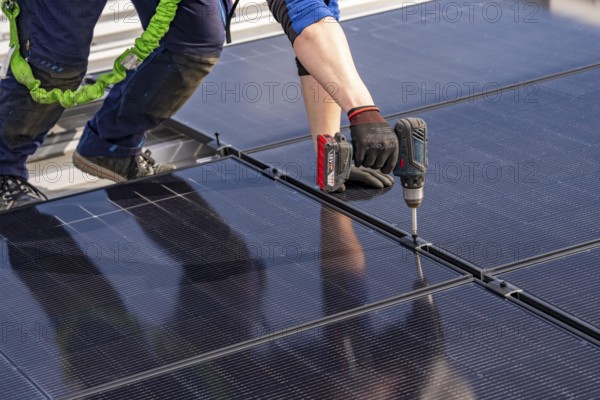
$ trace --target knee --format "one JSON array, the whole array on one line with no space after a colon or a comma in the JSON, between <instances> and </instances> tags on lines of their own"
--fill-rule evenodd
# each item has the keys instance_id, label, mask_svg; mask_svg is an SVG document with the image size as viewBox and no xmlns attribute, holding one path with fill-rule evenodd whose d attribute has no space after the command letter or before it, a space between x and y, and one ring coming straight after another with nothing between
<instances>
[{"instance_id":1,"label":"knee","mask_svg":"<svg viewBox=\"0 0 600 400\"><path fill-rule=\"evenodd\" d=\"M225 11L222 6L222 0L207 0L201 1L195 0L193 1L181 2L186 6L178 8L178 13L173 21L164 41L166 48L175 53L190 56L207 57L205 56L219 57L223 48L223 44L225 40Z\"/></svg>"},{"instance_id":2,"label":"knee","mask_svg":"<svg viewBox=\"0 0 600 400\"><path fill-rule=\"evenodd\" d=\"M156 55L148 65L137 71L135 76L125 90L125 96L126 100L121 111L133 115L143 115L154 123L158 123L165 119L169 118L183 106L218 61L218 57L214 56L182 55L165 49Z\"/></svg>"},{"instance_id":3,"label":"knee","mask_svg":"<svg viewBox=\"0 0 600 400\"><path fill-rule=\"evenodd\" d=\"M9 149L16 151L23 142L25 137L32 138L45 134L56 122L64 110L58 103L50 104L41 104L34 101L27 87L17 82L12 72L7 79L0 81L0 136L3 137ZM32 70L34 77L40 80L42 88L49 90L56 88L63 90L73 90L77 88L83 75L75 78L69 77L53 77L32 65Z\"/></svg>"},{"instance_id":4,"label":"knee","mask_svg":"<svg viewBox=\"0 0 600 400\"><path fill-rule=\"evenodd\" d=\"M179 53L174 53L166 50L164 53L165 62L168 62L166 76L173 77L179 82L181 86L188 88L196 88L211 71L219 59L219 54L207 56L203 55Z\"/></svg>"},{"instance_id":5,"label":"knee","mask_svg":"<svg viewBox=\"0 0 600 400\"><path fill-rule=\"evenodd\" d=\"M156 69L162 78L167 81L171 81L166 85L176 88L184 88L186 91L195 89L211 71L218 61L220 55L212 55L208 56L193 54L174 52L166 49L158 53L156 57L152 62L152 70Z\"/></svg>"}]
</instances>

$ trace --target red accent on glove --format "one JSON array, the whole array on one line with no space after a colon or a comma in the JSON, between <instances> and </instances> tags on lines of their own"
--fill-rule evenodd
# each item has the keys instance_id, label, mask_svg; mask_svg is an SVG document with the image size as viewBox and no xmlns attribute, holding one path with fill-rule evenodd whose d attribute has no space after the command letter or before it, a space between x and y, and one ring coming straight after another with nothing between
<instances>
[{"instance_id":1,"label":"red accent on glove","mask_svg":"<svg viewBox=\"0 0 600 400\"><path fill-rule=\"evenodd\" d=\"M373 105L374 106L366 106L358 107L351 109L348 113L348 117L351 125L354 125L366 123L377 123L386 122L382 116L380 112L379 108Z\"/></svg>"}]
</instances>

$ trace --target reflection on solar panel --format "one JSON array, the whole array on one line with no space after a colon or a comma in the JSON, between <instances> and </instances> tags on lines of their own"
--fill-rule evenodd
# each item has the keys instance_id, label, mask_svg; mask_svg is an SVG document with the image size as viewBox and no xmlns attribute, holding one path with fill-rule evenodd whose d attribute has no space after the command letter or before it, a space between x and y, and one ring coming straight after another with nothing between
<instances>
[{"instance_id":1,"label":"reflection on solar panel","mask_svg":"<svg viewBox=\"0 0 600 400\"><path fill-rule=\"evenodd\" d=\"M394 241L363 226L232 159L228 159L153 179L117 186L0 215L0 232L9 248L1 262L5 285L0 305L7 314L7 320L24 321L24 329L38 329L43 341L0 343L0 349L32 379L53 396L70 395L87 388L254 339L372 303L406 295L425 286L456 282L467 278L427 258L418 268L413 254Z\"/></svg>"},{"instance_id":2,"label":"reflection on solar panel","mask_svg":"<svg viewBox=\"0 0 600 400\"><path fill-rule=\"evenodd\" d=\"M510 305L474 284L465 285L409 302L362 314L350 320L322 326L229 356L120 388L94 397L98 399L125 399L143 397L188 399L199 398L304 398L435 399L578 398L595 398L600 395L600 351L594 347L582 345L580 340L544 322L515 306Z\"/></svg>"}]
</instances>

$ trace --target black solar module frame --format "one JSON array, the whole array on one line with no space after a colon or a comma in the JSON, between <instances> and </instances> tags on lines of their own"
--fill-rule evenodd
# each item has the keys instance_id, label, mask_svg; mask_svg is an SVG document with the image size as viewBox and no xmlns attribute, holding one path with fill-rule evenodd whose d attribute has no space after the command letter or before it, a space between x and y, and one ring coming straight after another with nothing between
<instances>
[{"instance_id":1,"label":"black solar module frame","mask_svg":"<svg viewBox=\"0 0 600 400\"><path fill-rule=\"evenodd\" d=\"M419 239L415 246L408 233L343 201L336 197L325 193L302 181L279 171L245 153L237 150L232 147L228 147L227 152L235 155L264 170L269 171L275 179L280 179L302 189L306 192L331 204L335 204L337 208L356 216L368 224L376 227L392 236L401 234L405 245L414 247L422 254L426 253L434 256L436 260L443 262L447 265L469 272L482 281L488 283L489 288L503 296L508 296L520 305L541 316L550 319L555 323L593 343L600 344L600 331L592 325L561 310L553 305L517 288L505 287L504 282L495 277L494 273L498 273L540 263L541 261L579 252L585 249L598 247L599 241L593 241L569 247L545 254L539 254L530 258L506 265L488 269L481 268L434 244ZM515 292L510 292L511 288Z\"/></svg>"},{"instance_id":2,"label":"black solar module frame","mask_svg":"<svg viewBox=\"0 0 600 400\"><path fill-rule=\"evenodd\" d=\"M587 344L524 310L501 300L473 283L461 286L357 315L350 319L317 326L312 329L274 339L270 342L158 376L103 391L91 399L123 399L142 395L183 399L202 397L253 398L347 398L503 399L508 398L596 398L600 393L600 348Z\"/></svg>"},{"instance_id":3,"label":"black solar module frame","mask_svg":"<svg viewBox=\"0 0 600 400\"><path fill-rule=\"evenodd\" d=\"M501 271L494 275L494 279L505 281L519 288L523 292L515 294L517 298L540 309L553 316L569 323L596 340L600 342L600 316L597 305L599 300L597 295L600 284L600 276L597 272L600 258L600 245L591 248L574 253L568 253L532 264L525 265L520 268L512 268L509 272Z\"/></svg>"},{"instance_id":4,"label":"black solar module frame","mask_svg":"<svg viewBox=\"0 0 600 400\"><path fill-rule=\"evenodd\" d=\"M224 154L233 155L264 171L273 178L286 183L296 188L300 188L306 195L319 200L339 211L358 219L363 223L376 229L381 233L392 238L400 237L400 242L405 246L413 249L421 254L427 254L432 257L438 262L442 263L452 269L456 268L460 271L465 271L480 279L484 276L484 269L423 239L418 237L415 244L411 234L395 225L391 224L348 203L333 195L328 194L280 170L276 167L272 167L247 153L229 146L224 149Z\"/></svg>"},{"instance_id":5,"label":"black solar module frame","mask_svg":"<svg viewBox=\"0 0 600 400\"><path fill-rule=\"evenodd\" d=\"M577 254L581 252L593 249L600 247L600 240L593 240L590 241L571 246L547 253L538 255L512 263L501 265L497 267L485 269L485 275L493 276L506 273L526 267L536 265L545 262L551 261L557 258L561 258L573 254Z\"/></svg>"},{"instance_id":6,"label":"black solar module frame","mask_svg":"<svg viewBox=\"0 0 600 400\"><path fill-rule=\"evenodd\" d=\"M0 355L0 379L2 390L0 393L0 398L8 400L17 400L28 399L33 400L50 398L26 376L17 368L13 365L9 363L3 355ZM13 335L16 330L15 323L8 321L2 321L2 340L15 340Z\"/></svg>"}]
</instances>

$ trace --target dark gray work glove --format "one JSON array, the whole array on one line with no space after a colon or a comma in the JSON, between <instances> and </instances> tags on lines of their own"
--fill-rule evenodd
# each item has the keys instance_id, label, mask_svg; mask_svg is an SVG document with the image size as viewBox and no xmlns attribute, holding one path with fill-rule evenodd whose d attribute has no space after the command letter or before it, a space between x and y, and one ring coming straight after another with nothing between
<instances>
[{"instance_id":1,"label":"dark gray work glove","mask_svg":"<svg viewBox=\"0 0 600 400\"><path fill-rule=\"evenodd\" d=\"M399 153L399 149L397 136L392 128L387 122L377 122L375 123L362 123L350 126L350 129L353 142L354 154L354 160L356 167L365 167L380 170L385 174L391 173L398 159Z\"/></svg>"},{"instance_id":2,"label":"dark gray work glove","mask_svg":"<svg viewBox=\"0 0 600 400\"><path fill-rule=\"evenodd\" d=\"M349 179L346 183L350 183L351 184L355 183L364 186L372 188L376 188L381 189L385 187L390 187L394 185L394 180L392 176L383 173L379 170L363 167L358 167L352 166Z\"/></svg>"},{"instance_id":3,"label":"dark gray work glove","mask_svg":"<svg viewBox=\"0 0 600 400\"><path fill-rule=\"evenodd\" d=\"M336 192L339 193L344 192L348 186L352 186L356 185L368 188L381 189L391 187L394 185L394 180L392 176L382 173L380 170L376 170L371 168L351 166L350 176L347 182Z\"/></svg>"}]
</instances>

